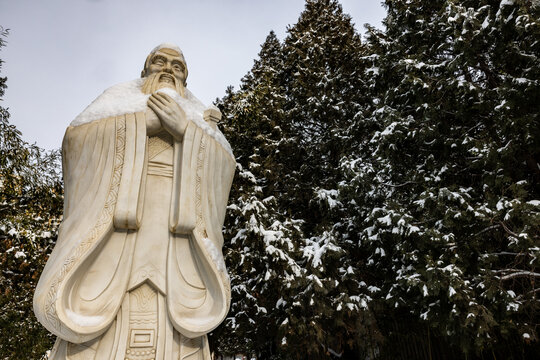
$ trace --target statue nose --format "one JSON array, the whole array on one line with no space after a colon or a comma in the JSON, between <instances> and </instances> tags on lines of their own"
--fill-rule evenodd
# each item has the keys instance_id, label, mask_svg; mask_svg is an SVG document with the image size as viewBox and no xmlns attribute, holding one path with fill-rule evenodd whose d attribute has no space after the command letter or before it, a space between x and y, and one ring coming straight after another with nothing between
<instances>
[{"instance_id":1,"label":"statue nose","mask_svg":"<svg viewBox=\"0 0 540 360\"><path fill-rule=\"evenodd\" d=\"M171 63L167 62L164 67L164 71L170 73L172 73L172 67Z\"/></svg>"}]
</instances>

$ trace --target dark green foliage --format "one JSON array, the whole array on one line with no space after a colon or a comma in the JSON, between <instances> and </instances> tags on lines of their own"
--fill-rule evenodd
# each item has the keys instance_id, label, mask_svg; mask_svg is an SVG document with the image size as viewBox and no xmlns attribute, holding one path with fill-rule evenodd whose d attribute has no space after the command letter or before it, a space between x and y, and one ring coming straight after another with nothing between
<instances>
[{"instance_id":1,"label":"dark green foliage","mask_svg":"<svg viewBox=\"0 0 540 360\"><path fill-rule=\"evenodd\" d=\"M225 134L231 143L239 165L232 191L226 226L226 256L233 286L233 302L231 314L218 336L220 351L254 353L261 357L324 358L367 342L361 321L369 317L365 307L368 290L364 283L353 275L355 266L348 254L351 244L348 240L334 237L336 222L341 217L336 188L340 180L339 159L346 154L355 132L354 125L365 109L366 96L360 55L363 49L349 16L343 13L338 1L308 1L298 23L290 28L283 44L270 32L252 69L243 79L240 91L232 91L218 104L227 119Z\"/></svg>"},{"instance_id":2,"label":"dark green foliage","mask_svg":"<svg viewBox=\"0 0 540 360\"><path fill-rule=\"evenodd\" d=\"M366 325L370 316L366 305L370 295L362 275L358 273L354 245L350 239L338 235L338 229L342 227L343 205L338 199L338 185L343 179L339 166L340 159L347 154L359 135L355 125L363 118L368 102L364 55L366 50L362 45L349 16L345 14L337 1L326 0L322 1L306 1L306 6L297 23L288 29L283 49L284 66L281 75L286 101L284 107L286 120L291 124L290 137L295 139L296 148L282 159L291 180L283 186L282 205L303 221L304 239L296 239L302 250L301 257L297 260L305 270L304 278L295 280L297 293L293 293L291 302L298 304L290 310L288 345L284 350L298 358L326 358L330 355L365 346L373 340L375 329Z\"/></svg>"},{"instance_id":3,"label":"dark green foliage","mask_svg":"<svg viewBox=\"0 0 540 360\"><path fill-rule=\"evenodd\" d=\"M40 359L52 345L53 337L37 322L32 309L32 300L35 286L55 240L62 211L62 185L59 173L59 152L46 153L35 145L31 145L21 140L21 134L9 121L9 110L0 106L0 299L0 358L5 359ZM0 96L4 95L6 78L0 78ZM4 41L0 36L0 47L4 45ZM2 31L2 36L7 36L7 31Z\"/></svg>"},{"instance_id":4,"label":"dark green foliage","mask_svg":"<svg viewBox=\"0 0 540 360\"><path fill-rule=\"evenodd\" d=\"M538 305L537 294L540 216L539 65L539 5L529 1L387 1L386 31L369 28L367 42L363 44L336 0L307 1L298 23L290 27L283 45L271 34L238 92L231 91L219 104L227 118L226 131L239 161L239 175L233 187L228 223L227 259L238 303L233 306L220 350L258 354L261 358L328 358L338 354L353 358L444 358L446 353L471 358L485 354L506 358L526 356L537 348ZM287 240L281 264L270 260L267 252L275 249L258 229L273 220ZM233 337L233 349L223 346ZM300 272L289 271L292 263Z\"/></svg>"},{"instance_id":5,"label":"dark green foliage","mask_svg":"<svg viewBox=\"0 0 540 360\"><path fill-rule=\"evenodd\" d=\"M385 313L394 315L386 322L378 321L387 336L393 321L424 324L447 344L469 354L507 351L508 344L519 352L527 343L538 341L538 273L540 209L539 174L540 152L539 119L540 77L539 66L540 8L526 1L387 1L386 32L370 30L369 44L376 73L372 86L377 107L368 121L379 126L369 140L359 146L360 156L351 155L343 163L343 169L350 174L341 191L341 201L356 204L349 213L350 229L345 235L359 234L362 253L369 254L366 271L374 275L373 284L379 288L377 303Z\"/></svg>"},{"instance_id":6,"label":"dark green foliage","mask_svg":"<svg viewBox=\"0 0 540 360\"><path fill-rule=\"evenodd\" d=\"M278 203L280 175L285 172L279 169L282 152L291 147L292 143L283 138L283 98L280 92L278 72L282 68L281 45L272 31L262 46L260 59L256 61L252 70L242 81L242 87L237 93L229 89L228 94L219 104L226 117L224 132L238 157L237 175L231 191L227 218L224 226L226 241L225 253L232 284L232 296L231 315L216 332L216 347L220 352L232 354L239 352L254 353L265 358L270 358L277 352L275 339L267 335L280 332L280 326L287 317L280 304L290 289L290 278L300 277L302 270L294 261L299 247L292 242L292 238L301 238L300 222L288 216L287 212L277 208Z\"/></svg>"}]
</instances>

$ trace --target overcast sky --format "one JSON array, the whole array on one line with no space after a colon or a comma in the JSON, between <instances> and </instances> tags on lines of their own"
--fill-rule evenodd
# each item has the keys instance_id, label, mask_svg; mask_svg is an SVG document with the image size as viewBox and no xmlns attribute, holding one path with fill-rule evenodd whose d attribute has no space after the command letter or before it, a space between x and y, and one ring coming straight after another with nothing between
<instances>
[{"instance_id":1,"label":"overcast sky","mask_svg":"<svg viewBox=\"0 0 540 360\"><path fill-rule=\"evenodd\" d=\"M59 148L66 127L85 107L107 88L114 84L138 78L148 52L162 42L177 43L183 51L189 68L188 87L207 106L215 99L223 96L228 85L237 87L241 78L250 68L270 30L274 30L281 41L285 38L287 26L295 24L304 7L304 0L45 0L0 0L0 26L10 29L7 44L0 52L0 57L4 62L0 75L8 77L8 87L2 106L10 108L11 120L22 132L24 140L48 149ZM357 29L364 34L364 24L368 23L380 28L385 12L379 0L341 0L344 11L351 15Z\"/></svg>"}]
</instances>

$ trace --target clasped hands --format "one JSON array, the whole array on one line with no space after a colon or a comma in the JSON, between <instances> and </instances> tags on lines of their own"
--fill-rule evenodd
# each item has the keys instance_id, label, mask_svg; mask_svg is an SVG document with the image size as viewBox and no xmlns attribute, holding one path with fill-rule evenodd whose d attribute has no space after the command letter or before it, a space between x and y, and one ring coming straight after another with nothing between
<instances>
[{"instance_id":1,"label":"clasped hands","mask_svg":"<svg viewBox=\"0 0 540 360\"><path fill-rule=\"evenodd\" d=\"M188 120L184 111L171 97L166 94L159 92L155 92L149 98L147 104L152 111L157 115L162 127L174 137L178 140L181 140L188 124Z\"/></svg>"}]
</instances>

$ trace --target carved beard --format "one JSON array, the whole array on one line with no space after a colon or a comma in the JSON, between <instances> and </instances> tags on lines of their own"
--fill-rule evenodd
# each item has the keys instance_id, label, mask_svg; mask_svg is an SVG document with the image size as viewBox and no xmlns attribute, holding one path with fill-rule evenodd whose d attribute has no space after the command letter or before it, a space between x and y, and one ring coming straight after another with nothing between
<instances>
[{"instance_id":1,"label":"carved beard","mask_svg":"<svg viewBox=\"0 0 540 360\"><path fill-rule=\"evenodd\" d=\"M158 72L150 75L146 77L141 89L144 94L151 94L160 89L166 87L174 89L179 94L185 98L184 87L172 74L164 72ZM162 78L167 78L167 81Z\"/></svg>"}]
</instances>

